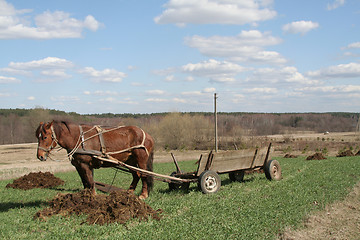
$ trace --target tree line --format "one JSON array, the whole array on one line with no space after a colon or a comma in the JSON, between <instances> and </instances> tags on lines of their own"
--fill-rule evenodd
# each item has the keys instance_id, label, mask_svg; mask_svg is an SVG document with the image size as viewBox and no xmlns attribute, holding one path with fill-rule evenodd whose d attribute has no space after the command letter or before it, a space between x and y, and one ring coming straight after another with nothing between
<instances>
[{"instance_id":1,"label":"tree line","mask_svg":"<svg viewBox=\"0 0 360 240\"><path fill-rule=\"evenodd\" d=\"M80 114L73 112L67 112L49 109L37 108L32 109L0 109L0 144L6 144L27 143L36 142L35 131L40 122L46 122L54 120L63 120L81 124L95 124L104 126L135 125L141 127L152 135L155 139L157 148L166 149L208 149L212 148L214 140L214 113L207 112L169 113L137 114L116 114L112 113L98 114ZM358 113L337 112L333 113L246 113L242 112L226 113L219 112L218 115L218 133L220 140L219 144L224 146L231 145L241 146L241 138L244 136L254 136L278 134L292 133L302 131L325 132L346 132L355 131L359 117Z\"/></svg>"}]
</instances>

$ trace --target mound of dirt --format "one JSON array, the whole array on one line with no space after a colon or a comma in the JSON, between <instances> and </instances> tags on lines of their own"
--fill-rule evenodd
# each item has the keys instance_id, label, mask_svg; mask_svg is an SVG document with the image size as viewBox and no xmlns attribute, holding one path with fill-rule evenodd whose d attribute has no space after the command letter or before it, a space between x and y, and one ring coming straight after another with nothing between
<instances>
[{"instance_id":1,"label":"mound of dirt","mask_svg":"<svg viewBox=\"0 0 360 240\"><path fill-rule=\"evenodd\" d=\"M41 172L33 172L14 180L13 183L6 184L6 188L10 188L27 190L35 188L49 188L58 186L64 184L64 182L62 179L55 177L52 173L48 172L43 172L39 171Z\"/></svg>"},{"instance_id":2,"label":"mound of dirt","mask_svg":"<svg viewBox=\"0 0 360 240\"><path fill-rule=\"evenodd\" d=\"M297 156L290 154L286 154L285 153L284 158L297 158Z\"/></svg>"},{"instance_id":3,"label":"mound of dirt","mask_svg":"<svg viewBox=\"0 0 360 240\"><path fill-rule=\"evenodd\" d=\"M341 152L336 156L339 157L344 157L351 156L355 156L351 150L348 150Z\"/></svg>"},{"instance_id":4,"label":"mound of dirt","mask_svg":"<svg viewBox=\"0 0 360 240\"><path fill-rule=\"evenodd\" d=\"M146 220L150 217L157 220L160 220L161 209L154 210L143 201L139 199L136 195L125 190L111 192L110 195L100 194L94 195L88 190L86 189L80 192L72 194L58 194L54 199L49 202L49 207L37 212L34 218L45 220L53 215L60 214L64 216L86 214L88 224L97 224L102 225L116 222L122 224L126 223L129 219L137 218L140 220Z\"/></svg>"},{"instance_id":5,"label":"mound of dirt","mask_svg":"<svg viewBox=\"0 0 360 240\"><path fill-rule=\"evenodd\" d=\"M306 160L322 160L327 158L325 157L324 157L322 153L314 153L316 154L307 157Z\"/></svg>"}]
</instances>

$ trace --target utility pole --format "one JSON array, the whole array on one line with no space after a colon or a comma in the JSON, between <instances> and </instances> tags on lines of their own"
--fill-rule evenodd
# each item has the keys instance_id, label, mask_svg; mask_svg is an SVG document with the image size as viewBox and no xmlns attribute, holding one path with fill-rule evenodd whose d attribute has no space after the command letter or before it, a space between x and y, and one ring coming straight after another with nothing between
<instances>
[{"instance_id":1,"label":"utility pole","mask_svg":"<svg viewBox=\"0 0 360 240\"><path fill-rule=\"evenodd\" d=\"M217 123L217 102L216 104L217 100L217 95L218 94L214 93L214 111L215 127L215 152L218 152L218 138Z\"/></svg>"}]
</instances>

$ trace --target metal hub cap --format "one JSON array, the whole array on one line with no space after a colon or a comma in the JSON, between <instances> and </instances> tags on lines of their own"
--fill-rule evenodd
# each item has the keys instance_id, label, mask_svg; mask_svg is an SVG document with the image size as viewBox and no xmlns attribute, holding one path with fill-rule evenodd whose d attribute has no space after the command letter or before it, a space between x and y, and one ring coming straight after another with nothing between
<instances>
[{"instance_id":1,"label":"metal hub cap","mask_svg":"<svg viewBox=\"0 0 360 240\"><path fill-rule=\"evenodd\" d=\"M206 177L205 182L205 186L208 191L212 191L216 190L217 182L215 178L216 177L211 176L207 176L209 177Z\"/></svg>"},{"instance_id":2,"label":"metal hub cap","mask_svg":"<svg viewBox=\"0 0 360 240\"><path fill-rule=\"evenodd\" d=\"M277 174L278 170L276 166L273 166L272 171L275 177Z\"/></svg>"}]
</instances>

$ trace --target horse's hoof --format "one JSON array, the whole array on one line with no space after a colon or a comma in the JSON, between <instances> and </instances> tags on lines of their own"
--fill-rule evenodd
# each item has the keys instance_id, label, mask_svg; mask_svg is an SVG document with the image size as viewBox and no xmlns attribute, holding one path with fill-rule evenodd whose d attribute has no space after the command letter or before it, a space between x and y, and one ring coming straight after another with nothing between
<instances>
[{"instance_id":1,"label":"horse's hoof","mask_svg":"<svg viewBox=\"0 0 360 240\"><path fill-rule=\"evenodd\" d=\"M147 198L149 196L141 195L139 197L140 200L143 200Z\"/></svg>"}]
</instances>

